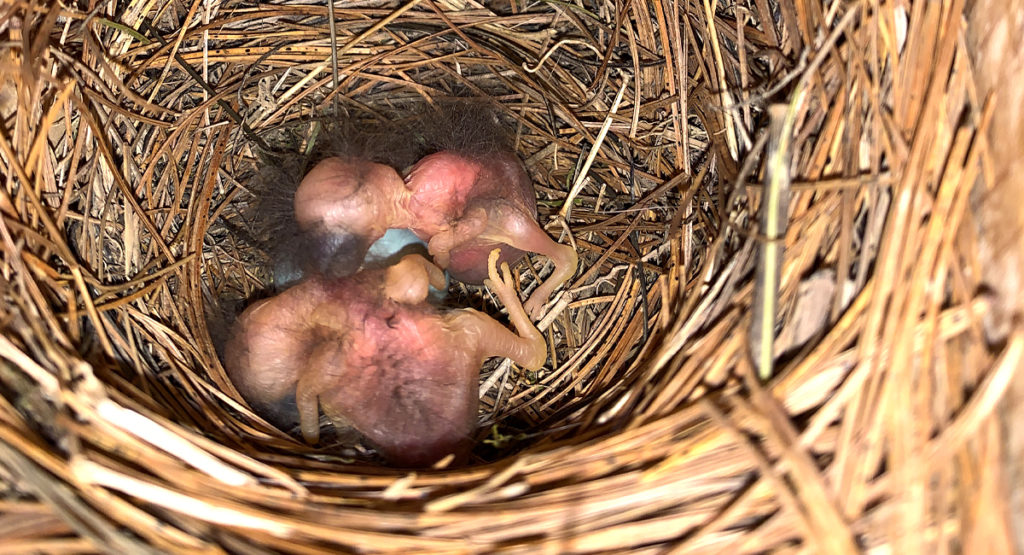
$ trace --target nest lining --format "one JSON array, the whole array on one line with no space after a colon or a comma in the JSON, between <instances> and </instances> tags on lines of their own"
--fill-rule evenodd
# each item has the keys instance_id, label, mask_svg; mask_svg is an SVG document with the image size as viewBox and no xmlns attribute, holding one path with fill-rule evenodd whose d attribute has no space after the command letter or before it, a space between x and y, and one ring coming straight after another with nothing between
<instances>
[{"instance_id":1,"label":"nest lining","mask_svg":"<svg viewBox=\"0 0 1024 555\"><path fill-rule=\"evenodd\" d=\"M218 6L209 10L174 4L155 14L134 4L91 14L19 4L0 16L17 47L11 47L19 88L1 88L2 156L8 178L1 201L6 335L0 343L5 398L0 453L14 513L41 521L19 536L26 546L115 546L128 550L319 550L596 550L626 548L833 550L901 544L912 530L924 550L977 532L976 503L999 504L992 460L997 449L991 403L1019 358L1021 337L1012 333L1003 352L989 350L976 325L986 308L979 298L966 195L979 171L986 118L958 40L960 9L803 3L491 6L370 2L334 10L337 46L332 49L326 7L314 5ZM218 228L245 202L244 176L255 172L252 145L337 106L383 115L411 99L485 95L516 124L517 149L537 182L543 224L559 211L588 152L598 150L566 221L584 262L569 288L574 297L547 328L557 368L533 377L508 373L484 405L511 428L492 433L497 444L520 432L539 434L482 454L494 462L412 474L320 454L258 421L240 402L217 364L202 308L211 296L251 297L263 283L258 256ZM780 374L766 386L753 379L747 336L759 238L755 219L765 167L766 102L789 101L794 87L806 87L791 147L793 190L779 300ZM931 487L933 500L905 497ZM613 114L617 92L630 91Z\"/></svg>"}]
</instances>

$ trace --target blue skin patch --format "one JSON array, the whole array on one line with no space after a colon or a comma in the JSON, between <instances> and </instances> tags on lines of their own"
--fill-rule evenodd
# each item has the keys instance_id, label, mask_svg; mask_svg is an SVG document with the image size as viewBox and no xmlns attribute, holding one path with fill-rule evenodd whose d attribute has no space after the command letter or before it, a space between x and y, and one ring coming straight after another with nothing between
<instances>
[{"instance_id":1,"label":"blue skin patch","mask_svg":"<svg viewBox=\"0 0 1024 555\"><path fill-rule=\"evenodd\" d=\"M374 263L387 262L389 258L403 251L408 247L415 245L421 246L425 249L427 244L416 236L413 232L407 229L388 229L382 237L371 245L367 253L366 258L366 263ZM412 250L422 250L414 247Z\"/></svg>"}]
</instances>

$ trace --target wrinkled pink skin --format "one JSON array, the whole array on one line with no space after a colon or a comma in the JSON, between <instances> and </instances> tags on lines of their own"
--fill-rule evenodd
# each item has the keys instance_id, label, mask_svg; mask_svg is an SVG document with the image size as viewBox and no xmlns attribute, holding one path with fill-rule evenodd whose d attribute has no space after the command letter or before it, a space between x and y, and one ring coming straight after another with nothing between
<instances>
[{"instance_id":1,"label":"wrinkled pink skin","mask_svg":"<svg viewBox=\"0 0 1024 555\"><path fill-rule=\"evenodd\" d=\"M324 159L302 181L295 195L295 214L300 227L359 236L367 245L379 239L387 228L409 228L428 244L428 249L438 266L446 269L458 280L479 284L487 275L488 253L495 247L503 247L502 262L515 262L526 252L536 252L551 258L555 266L553 274L535 290L524 306L533 319L539 317L544 304L555 290L575 273L578 259L574 248L554 242L536 223L536 202L531 182L517 157L512 152L495 152L479 158L450 151L442 151L422 158L404 180L390 167L361 160Z\"/></svg>"},{"instance_id":2,"label":"wrinkled pink skin","mask_svg":"<svg viewBox=\"0 0 1024 555\"><path fill-rule=\"evenodd\" d=\"M364 435L388 461L401 466L427 466L453 453L458 461L466 457L476 422L479 369L488 356L506 356L528 369L538 370L547 359L544 338L528 319L517 297L506 265L499 276L492 261L487 284L505 305L519 336L483 313L470 309L442 312L426 302L428 285L443 285L443 272L420 255L409 255L387 269L365 271L339 280L308 279L274 297L256 303L241 315L226 349L225 368L236 387L254 407L272 407L294 396L298 407L300 427L307 443L318 442L320 408L339 427L352 427Z\"/></svg>"}]
</instances>

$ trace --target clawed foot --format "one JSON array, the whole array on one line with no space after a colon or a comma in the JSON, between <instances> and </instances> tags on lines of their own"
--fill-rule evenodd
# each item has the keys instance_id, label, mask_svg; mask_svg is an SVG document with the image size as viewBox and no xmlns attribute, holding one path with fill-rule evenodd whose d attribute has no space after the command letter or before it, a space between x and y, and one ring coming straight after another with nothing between
<instances>
[{"instance_id":1,"label":"clawed foot","mask_svg":"<svg viewBox=\"0 0 1024 555\"><path fill-rule=\"evenodd\" d=\"M488 274L489 278L484 281L484 285L494 292L502 303L507 308L515 304L520 304L518 296L515 290L514 285L509 267L507 263L502 263L500 276L498 272L497 261L500 256L500 249L496 248L490 252L488 259Z\"/></svg>"},{"instance_id":2,"label":"clawed foot","mask_svg":"<svg viewBox=\"0 0 1024 555\"><path fill-rule=\"evenodd\" d=\"M525 311L531 319L535 321L540 319L543 313L544 306L549 295L545 292L541 292L538 288L523 305Z\"/></svg>"},{"instance_id":3,"label":"clawed foot","mask_svg":"<svg viewBox=\"0 0 1024 555\"><path fill-rule=\"evenodd\" d=\"M493 353L500 356L507 356L526 368L536 370L543 366L547 357L546 345L543 336L530 320L525 312L514 287L511 273L507 264L502 263L500 276L497 267L497 260L499 259L500 249L493 249L488 257L488 270L489 278L485 280L485 285L495 293L506 307L510 321L518 332L518 337L500 333L492 335L484 340L491 344ZM484 319L493 323L488 317L481 315ZM500 339L504 334L505 340Z\"/></svg>"},{"instance_id":4,"label":"clawed foot","mask_svg":"<svg viewBox=\"0 0 1024 555\"><path fill-rule=\"evenodd\" d=\"M554 263L554 269L551 275L536 288L524 305L525 309L532 319L536 320L540 318L544 306L558 287L565 283L575 274L578 264L578 256L573 246L554 244L546 253Z\"/></svg>"},{"instance_id":5,"label":"clawed foot","mask_svg":"<svg viewBox=\"0 0 1024 555\"><path fill-rule=\"evenodd\" d=\"M501 275L498 274L496 263L500 255L500 249L495 249L490 252L488 263L488 271L489 279L485 280L485 284L488 288L492 289L507 308L513 302L520 305L531 320L535 321L539 320L543 313L544 306L552 293L554 282L549 280L541 284L531 295L525 303L521 303L514 287L510 270L506 263L501 264Z\"/></svg>"}]
</instances>

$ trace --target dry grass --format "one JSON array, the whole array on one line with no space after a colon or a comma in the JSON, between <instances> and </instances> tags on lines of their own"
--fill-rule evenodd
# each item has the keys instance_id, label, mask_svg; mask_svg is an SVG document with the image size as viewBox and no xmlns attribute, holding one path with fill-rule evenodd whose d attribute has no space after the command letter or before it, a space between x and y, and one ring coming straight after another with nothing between
<instances>
[{"instance_id":1,"label":"dry grass","mask_svg":"<svg viewBox=\"0 0 1024 555\"><path fill-rule=\"evenodd\" d=\"M253 4L107 2L90 12L28 0L0 4L0 328L1 551L34 551L472 551L809 552L1008 550L1001 430L994 409L1024 356L1024 327L993 348L986 343L980 324L987 311L969 198L973 184L991 171L984 131L997 109L978 92L964 48L962 2L610 2L413 0L338 3L331 26L323 3ZM377 467L314 450L263 423L244 406L217 361L202 307L213 298L249 298L265 285L258 252L230 230L253 198L245 186L260 169L259 145L281 146L282 132L312 137L319 117L381 117L449 96L485 96L516 125L516 146L537 184L542 226L578 246L582 269L542 321L554 363L536 375L502 364L484 373L482 435L490 438L471 467L411 472ZM762 234L757 213L763 187L776 171L792 184L777 297L779 331L771 381L757 380L750 335ZM770 135L772 104L790 111L792 132ZM517 269L525 290L546 270L541 259Z\"/></svg>"}]
</instances>

